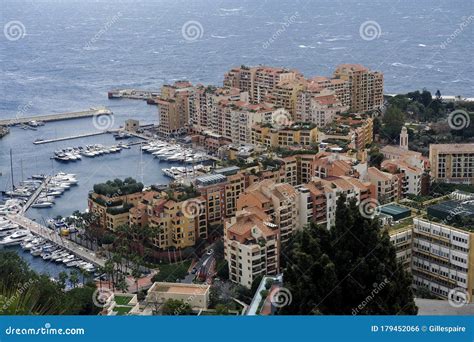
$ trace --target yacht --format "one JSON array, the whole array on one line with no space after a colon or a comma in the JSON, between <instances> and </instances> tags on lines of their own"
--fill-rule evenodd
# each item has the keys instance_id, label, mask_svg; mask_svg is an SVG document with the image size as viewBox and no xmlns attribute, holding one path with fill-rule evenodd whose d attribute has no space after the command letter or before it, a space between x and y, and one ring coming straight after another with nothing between
<instances>
[{"instance_id":1,"label":"yacht","mask_svg":"<svg viewBox=\"0 0 474 342\"><path fill-rule=\"evenodd\" d=\"M39 201L32 205L33 208L39 208L37 209L45 208L49 208L53 206L53 203L51 202L45 202L47 201L43 202Z\"/></svg>"},{"instance_id":2,"label":"yacht","mask_svg":"<svg viewBox=\"0 0 474 342\"><path fill-rule=\"evenodd\" d=\"M42 246L40 245L41 246L37 246L33 248L32 248L30 253L34 256L40 256L43 250Z\"/></svg>"},{"instance_id":3,"label":"yacht","mask_svg":"<svg viewBox=\"0 0 474 342\"><path fill-rule=\"evenodd\" d=\"M17 230L3 239L4 240L0 241L0 245L7 246L17 245L21 243L24 239L30 236L32 234L27 230Z\"/></svg>"},{"instance_id":4,"label":"yacht","mask_svg":"<svg viewBox=\"0 0 474 342\"><path fill-rule=\"evenodd\" d=\"M39 256L41 256L43 260L50 260L53 254L50 252L44 252Z\"/></svg>"}]
</instances>

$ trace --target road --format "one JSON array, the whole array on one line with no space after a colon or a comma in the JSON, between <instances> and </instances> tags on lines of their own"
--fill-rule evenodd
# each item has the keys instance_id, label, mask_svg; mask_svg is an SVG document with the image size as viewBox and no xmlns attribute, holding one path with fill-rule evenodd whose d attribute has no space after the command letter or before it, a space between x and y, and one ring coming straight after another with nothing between
<instances>
[{"instance_id":1,"label":"road","mask_svg":"<svg viewBox=\"0 0 474 342\"><path fill-rule=\"evenodd\" d=\"M7 215L7 218L20 226L29 230L33 233L53 242L58 245L67 250L73 253L82 259L92 263L104 267L106 259L97 257L95 253L67 239L64 239L61 237L54 231L27 218L20 215Z\"/></svg>"},{"instance_id":2,"label":"road","mask_svg":"<svg viewBox=\"0 0 474 342\"><path fill-rule=\"evenodd\" d=\"M190 273L182 280L182 283L193 283L193 281L201 269L201 268L205 267L205 271L207 275L212 264L213 259L214 261L214 256L212 255L204 254L194 266L194 268L198 271L194 274Z\"/></svg>"}]
</instances>

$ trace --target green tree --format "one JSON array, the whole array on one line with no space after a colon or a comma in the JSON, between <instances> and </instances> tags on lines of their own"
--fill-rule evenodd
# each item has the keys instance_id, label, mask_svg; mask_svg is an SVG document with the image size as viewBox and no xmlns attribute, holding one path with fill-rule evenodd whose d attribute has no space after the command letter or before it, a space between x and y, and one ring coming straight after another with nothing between
<instances>
[{"instance_id":1,"label":"green tree","mask_svg":"<svg viewBox=\"0 0 474 342\"><path fill-rule=\"evenodd\" d=\"M395 106L390 106L387 110L383 117L383 128L381 132L382 134L382 138L388 139L392 142L396 142L402 128L405 122L405 117L401 109Z\"/></svg>"},{"instance_id":2,"label":"green tree","mask_svg":"<svg viewBox=\"0 0 474 342\"><path fill-rule=\"evenodd\" d=\"M162 308L162 314L165 315L191 315L192 313L192 308L189 303L185 302L181 300L168 299L163 305Z\"/></svg>"},{"instance_id":3,"label":"green tree","mask_svg":"<svg viewBox=\"0 0 474 342\"><path fill-rule=\"evenodd\" d=\"M63 271L59 273L58 278L58 282L62 289L64 289L65 288L68 277L68 273Z\"/></svg>"},{"instance_id":4,"label":"green tree","mask_svg":"<svg viewBox=\"0 0 474 342\"><path fill-rule=\"evenodd\" d=\"M363 216L355 202L351 200L348 204L342 195L337 202L336 223L329 231L313 224L295 235L289 253L289 258L285 270L285 286L291 291L293 299L289 306L283 307L282 314L350 314L355 312L359 314L417 314L417 309L412 296L411 278L401 265L397 263L395 250L386 231L381 232L379 222ZM377 287L377 294L372 293Z\"/></svg>"},{"instance_id":5,"label":"green tree","mask_svg":"<svg viewBox=\"0 0 474 342\"><path fill-rule=\"evenodd\" d=\"M79 283L79 272L78 270L74 270L70 272L69 280L73 288L77 287L77 286Z\"/></svg>"}]
</instances>

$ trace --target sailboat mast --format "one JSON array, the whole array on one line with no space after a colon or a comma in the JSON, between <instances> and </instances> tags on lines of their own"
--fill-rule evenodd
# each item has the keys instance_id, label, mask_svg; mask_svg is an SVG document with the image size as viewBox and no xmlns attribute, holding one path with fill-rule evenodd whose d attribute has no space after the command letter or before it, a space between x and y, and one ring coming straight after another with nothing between
<instances>
[{"instance_id":1,"label":"sailboat mast","mask_svg":"<svg viewBox=\"0 0 474 342\"><path fill-rule=\"evenodd\" d=\"M14 181L13 169L12 154L12 149L10 149L10 162L11 174L12 188L13 192L15 190Z\"/></svg>"}]
</instances>

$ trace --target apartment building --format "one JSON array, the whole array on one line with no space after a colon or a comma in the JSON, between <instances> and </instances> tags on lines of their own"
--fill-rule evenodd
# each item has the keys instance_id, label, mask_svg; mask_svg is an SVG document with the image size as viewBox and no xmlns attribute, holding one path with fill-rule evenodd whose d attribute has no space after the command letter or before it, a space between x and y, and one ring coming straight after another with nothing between
<instances>
[{"instance_id":1,"label":"apartment building","mask_svg":"<svg viewBox=\"0 0 474 342\"><path fill-rule=\"evenodd\" d=\"M171 135L183 132L184 128L188 127L189 123L189 112L190 114L189 100L193 95L194 89L190 83L186 81L175 82L175 85L164 85L161 89L161 95L155 101L158 107L159 118L158 133L167 137Z\"/></svg>"},{"instance_id":2,"label":"apartment building","mask_svg":"<svg viewBox=\"0 0 474 342\"><path fill-rule=\"evenodd\" d=\"M278 275L280 268L280 231L277 224L273 223L272 217L263 210L256 207L246 207L238 212L225 223L224 230L224 242L225 258L228 263L230 280L246 287L250 288L254 279L262 275Z\"/></svg>"},{"instance_id":3,"label":"apartment building","mask_svg":"<svg viewBox=\"0 0 474 342\"><path fill-rule=\"evenodd\" d=\"M217 134L222 132L222 122L220 122L219 114L217 111L217 106L219 102L224 100L236 102L239 101L248 102L248 94L244 92L241 92L239 88L233 88L198 85L197 85L192 96L189 99L189 122L193 130L198 133L207 130L211 130Z\"/></svg>"},{"instance_id":4,"label":"apartment building","mask_svg":"<svg viewBox=\"0 0 474 342\"><path fill-rule=\"evenodd\" d=\"M431 144L430 147L429 155L431 170L431 176L433 180L441 182L451 183L474 184L474 144Z\"/></svg>"},{"instance_id":5,"label":"apartment building","mask_svg":"<svg viewBox=\"0 0 474 342\"><path fill-rule=\"evenodd\" d=\"M231 69L224 77L224 86L238 88L243 92L248 92L250 102L255 104L263 102L268 99L268 97L272 95L275 88L279 83L284 82L293 81L302 76L298 72L283 68L262 66L252 67L241 66L241 67Z\"/></svg>"},{"instance_id":6,"label":"apartment building","mask_svg":"<svg viewBox=\"0 0 474 342\"><path fill-rule=\"evenodd\" d=\"M279 147L284 148L293 147L297 145L304 146L310 146L316 144L318 140L318 129L314 124L300 123L295 123L287 127L273 127L269 125L256 124L251 127L251 138L250 140L251 144L272 147Z\"/></svg>"},{"instance_id":7,"label":"apartment building","mask_svg":"<svg viewBox=\"0 0 474 342\"><path fill-rule=\"evenodd\" d=\"M260 182L250 185L241 196L237 199L237 209L240 210L250 207L256 207L262 210L268 215L272 217L274 222L280 230L281 242L284 243L289 240L293 232L298 228L298 223L297 192L294 187L289 184L283 183L276 183L271 180L265 180Z\"/></svg>"},{"instance_id":8,"label":"apartment building","mask_svg":"<svg viewBox=\"0 0 474 342\"><path fill-rule=\"evenodd\" d=\"M93 214L97 219L98 225L103 229L108 229L113 231L118 227L125 224L128 224L128 220L129 210L140 202L144 194L141 190L139 192L123 195L117 193L109 196L100 194L95 192L90 192L88 196L88 206L89 212Z\"/></svg>"},{"instance_id":9,"label":"apartment building","mask_svg":"<svg viewBox=\"0 0 474 342\"><path fill-rule=\"evenodd\" d=\"M180 191L159 193L155 192L148 193L143 197L142 201L130 210L129 215L129 224L132 226L138 226L143 227L146 225L153 229L155 233L152 239L154 247L165 250L171 248L181 249L194 245L198 238L207 239L207 218L205 210L197 210L196 212L192 211L197 208L205 208L205 199L201 197L185 198L184 200ZM180 200L176 200L177 197L183 198Z\"/></svg>"},{"instance_id":10,"label":"apartment building","mask_svg":"<svg viewBox=\"0 0 474 342\"><path fill-rule=\"evenodd\" d=\"M333 122L334 118L349 109L348 105L344 107L333 90L325 89L319 89L317 90L313 87L308 87L304 90L299 92L296 99L295 117L297 121L306 122L310 122L316 124L317 127L324 127Z\"/></svg>"},{"instance_id":11,"label":"apartment building","mask_svg":"<svg viewBox=\"0 0 474 342\"><path fill-rule=\"evenodd\" d=\"M412 272L414 288L425 288L435 295L442 298L452 298L452 296L464 292L464 298L453 298L456 300L464 300L467 298L472 303L474 296L474 253L472 248L474 241L474 234L470 231L421 218L415 218L413 229ZM471 207L471 215L474 214Z\"/></svg>"},{"instance_id":12,"label":"apartment building","mask_svg":"<svg viewBox=\"0 0 474 342\"><path fill-rule=\"evenodd\" d=\"M360 113L368 111L380 109L383 105L383 74L376 71L371 71L366 67L356 64L342 64L337 67L334 73L334 78L345 81L349 90L350 96L350 103L349 105L352 111Z\"/></svg>"},{"instance_id":13,"label":"apartment building","mask_svg":"<svg viewBox=\"0 0 474 342\"><path fill-rule=\"evenodd\" d=\"M205 205L207 216L208 224L219 224L224 222L226 211L230 209L226 207L226 199L227 177L220 174L212 174L196 178L195 185L197 190L205 200Z\"/></svg>"},{"instance_id":14,"label":"apartment building","mask_svg":"<svg viewBox=\"0 0 474 342\"><path fill-rule=\"evenodd\" d=\"M369 182L374 186L375 196L380 203L383 204L393 202L398 200L400 195L399 193L400 185L399 177L395 175L380 170L374 167L369 167L367 174Z\"/></svg>"},{"instance_id":15,"label":"apartment building","mask_svg":"<svg viewBox=\"0 0 474 342\"><path fill-rule=\"evenodd\" d=\"M287 80L277 83L272 91L271 95L267 96L266 100L274 104L276 108L283 108L289 112L293 120L295 120L296 116L297 103L298 95L305 87L305 80L301 79Z\"/></svg>"},{"instance_id":16,"label":"apartment building","mask_svg":"<svg viewBox=\"0 0 474 342\"><path fill-rule=\"evenodd\" d=\"M228 217L234 216L237 208L237 201L239 197L246 187L246 181L245 176L242 172L235 173L237 174L227 176L227 183L225 187L225 216Z\"/></svg>"},{"instance_id":17,"label":"apartment building","mask_svg":"<svg viewBox=\"0 0 474 342\"><path fill-rule=\"evenodd\" d=\"M416 195L420 195L422 188L422 181L424 170L418 167L415 167L403 160L391 159L393 160L386 160L381 163L381 168L388 171L390 174L398 175L400 180L399 195L401 197L405 197L409 194Z\"/></svg>"},{"instance_id":18,"label":"apartment building","mask_svg":"<svg viewBox=\"0 0 474 342\"><path fill-rule=\"evenodd\" d=\"M289 157L279 158L275 159L280 162L280 173L279 182L290 184L290 185L295 186L298 184L297 171L297 158L294 156L287 156Z\"/></svg>"},{"instance_id":19,"label":"apartment building","mask_svg":"<svg viewBox=\"0 0 474 342\"><path fill-rule=\"evenodd\" d=\"M216 109L217 115L216 122L212 123L211 130L222 135L225 138L235 143L251 143L252 139L252 134L251 127L257 124L270 124L272 121L272 117L274 109L271 105L265 104L249 104L249 102L221 100L218 104Z\"/></svg>"}]
</instances>

